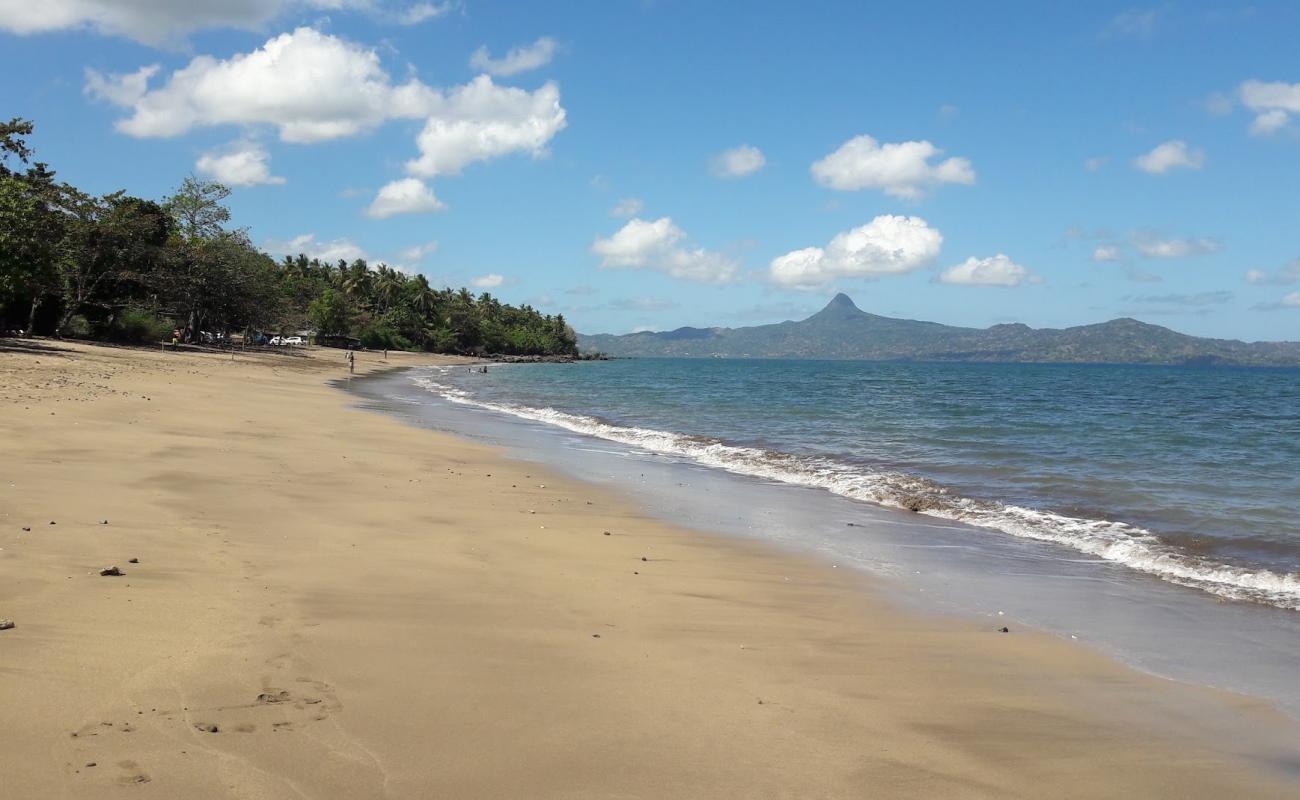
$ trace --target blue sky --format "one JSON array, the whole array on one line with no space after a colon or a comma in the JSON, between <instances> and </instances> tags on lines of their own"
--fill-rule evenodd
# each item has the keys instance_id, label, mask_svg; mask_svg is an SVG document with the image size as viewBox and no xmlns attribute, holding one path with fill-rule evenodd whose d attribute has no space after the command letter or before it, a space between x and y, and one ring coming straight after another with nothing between
<instances>
[{"instance_id":1,"label":"blue sky","mask_svg":"<svg viewBox=\"0 0 1300 800\"><path fill-rule=\"evenodd\" d=\"M233 217L265 249L382 260L444 284L485 286L504 299L562 312L583 332L762 323L806 316L842 290L871 312L979 326L1008 321L1061 327L1128 315L1203 336L1300 340L1300 8L1293 3L1167 4L782 3L608 2L534 4L363 0L210 0L201 16L167 0L0 0L0 85L6 113L35 120L37 154L82 188L160 198L192 171L234 183Z\"/></svg>"}]
</instances>

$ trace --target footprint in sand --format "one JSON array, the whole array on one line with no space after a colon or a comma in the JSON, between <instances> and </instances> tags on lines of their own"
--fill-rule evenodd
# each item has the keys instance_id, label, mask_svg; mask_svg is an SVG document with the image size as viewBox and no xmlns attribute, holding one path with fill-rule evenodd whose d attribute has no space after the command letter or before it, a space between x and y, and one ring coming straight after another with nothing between
<instances>
[{"instance_id":1,"label":"footprint in sand","mask_svg":"<svg viewBox=\"0 0 1300 800\"><path fill-rule=\"evenodd\" d=\"M118 777L117 782L123 785L133 785L147 783L151 780L150 776L142 771L137 763L131 760L124 760L117 762L117 766L126 773Z\"/></svg>"}]
</instances>

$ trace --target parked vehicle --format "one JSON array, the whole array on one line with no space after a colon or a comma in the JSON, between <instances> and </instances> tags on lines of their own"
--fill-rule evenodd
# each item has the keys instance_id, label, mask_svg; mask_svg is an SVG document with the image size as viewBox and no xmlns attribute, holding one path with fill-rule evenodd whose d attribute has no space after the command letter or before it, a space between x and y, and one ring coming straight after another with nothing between
<instances>
[{"instance_id":1,"label":"parked vehicle","mask_svg":"<svg viewBox=\"0 0 1300 800\"><path fill-rule=\"evenodd\" d=\"M269 340L268 344L274 346L284 346L287 342L285 341L287 337L283 337L278 335L273 337Z\"/></svg>"},{"instance_id":2,"label":"parked vehicle","mask_svg":"<svg viewBox=\"0 0 1300 800\"><path fill-rule=\"evenodd\" d=\"M283 338L283 344L290 346L303 346L304 342L303 338L299 336L291 336Z\"/></svg>"}]
</instances>

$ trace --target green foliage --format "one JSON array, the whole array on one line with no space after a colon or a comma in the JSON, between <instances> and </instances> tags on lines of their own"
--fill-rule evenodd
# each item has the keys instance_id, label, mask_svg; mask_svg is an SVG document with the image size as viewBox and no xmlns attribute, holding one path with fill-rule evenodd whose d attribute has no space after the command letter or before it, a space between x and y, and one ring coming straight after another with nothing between
<instances>
[{"instance_id":1,"label":"green foliage","mask_svg":"<svg viewBox=\"0 0 1300 800\"><path fill-rule=\"evenodd\" d=\"M331 288L327 288L320 296L311 302L308 312L308 318L319 334L333 335L349 333L350 328L350 310L346 299L342 294Z\"/></svg>"},{"instance_id":2,"label":"green foliage","mask_svg":"<svg viewBox=\"0 0 1300 800\"><path fill-rule=\"evenodd\" d=\"M79 315L73 315L66 320L62 325L60 329L60 335L67 338L80 339L85 339L90 338L93 332L92 327L90 323L85 316Z\"/></svg>"},{"instance_id":3,"label":"green foliage","mask_svg":"<svg viewBox=\"0 0 1300 800\"><path fill-rule=\"evenodd\" d=\"M160 318L154 313L150 311L134 309L127 309L118 314L105 331L106 338L117 341L133 343L153 343L170 340L173 329L171 322Z\"/></svg>"},{"instance_id":4,"label":"green foliage","mask_svg":"<svg viewBox=\"0 0 1300 800\"><path fill-rule=\"evenodd\" d=\"M381 321L372 321L358 329L356 335L367 348L374 349L408 350L415 349L412 342L400 334L398 330Z\"/></svg>"},{"instance_id":5,"label":"green foliage","mask_svg":"<svg viewBox=\"0 0 1300 800\"><path fill-rule=\"evenodd\" d=\"M288 331L310 326L320 335L354 335L373 348L429 350L436 352L576 355L576 336L561 318L502 303L485 293L476 298L467 290L434 289L423 276L412 277L382 264L372 267L363 260L330 264L302 255L276 262L252 246L243 230L229 230L228 187L189 175L176 192L159 203L117 193L96 197L54 180L54 173L38 162L30 165L32 123L17 119L0 124L0 327L31 327L36 323L65 333L139 342L168 339L177 327L186 341L201 341L203 332Z\"/></svg>"}]
</instances>

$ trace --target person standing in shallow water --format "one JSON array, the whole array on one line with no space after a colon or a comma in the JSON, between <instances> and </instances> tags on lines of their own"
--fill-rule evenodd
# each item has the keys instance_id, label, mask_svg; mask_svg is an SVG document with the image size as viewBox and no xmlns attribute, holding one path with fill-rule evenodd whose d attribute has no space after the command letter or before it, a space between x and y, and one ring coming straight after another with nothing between
<instances>
[{"instance_id":1,"label":"person standing in shallow water","mask_svg":"<svg viewBox=\"0 0 1300 800\"><path fill-rule=\"evenodd\" d=\"M350 375L355 372L355 355L353 351L349 350L346 354L346 358L348 363Z\"/></svg>"}]
</instances>

